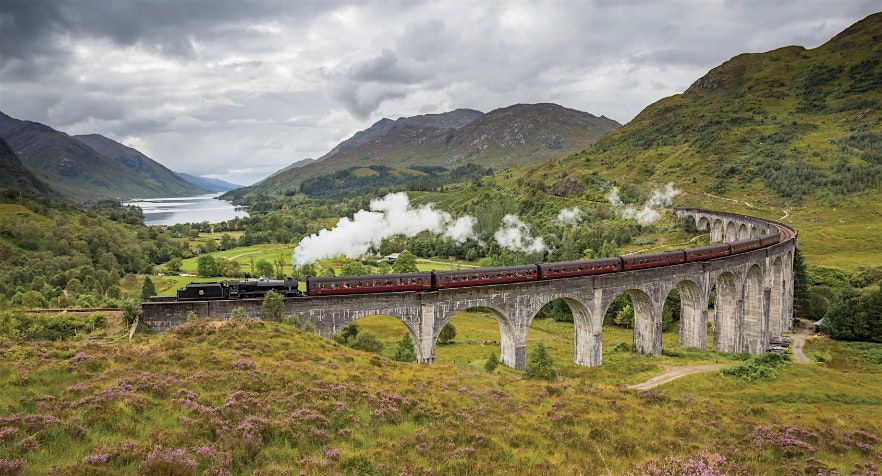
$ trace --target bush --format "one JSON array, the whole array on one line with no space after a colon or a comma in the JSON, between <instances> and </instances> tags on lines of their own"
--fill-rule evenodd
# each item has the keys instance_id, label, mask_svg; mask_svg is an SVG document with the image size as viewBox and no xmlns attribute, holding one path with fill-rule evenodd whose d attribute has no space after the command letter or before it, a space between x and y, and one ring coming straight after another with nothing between
<instances>
[{"instance_id":1,"label":"bush","mask_svg":"<svg viewBox=\"0 0 882 476\"><path fill-rule=\"evenodd\" d=\"M616 315L614 319L614 323L619 326L627 328L633 328L634 320L634 313L633 308L631 304L626 304Z\"/></svg>"},{"instance_id":2,"label":"bush","mask_svg":"<svg viewBox=\"0 0 882 476\"><path fill-rule=\"evenodd\" d=\"M407 333L398 343L394 356L393 355L394 360L411 362L416 360L416 355L414 343L409 333Z\"/></svg>"},{"instance_id":3,"label":"bush","mask_svg":"<svg viewBox=\"0 0 882 476\"><path fill-rule=\"evenodd\" d=\"M882 342L882 282L878 286L862 292L849 287L841 291L831 303L825 315L822 330L835 339L877 342Z\"/></svg>"},{"instance_id":4,"label":"bush","mask_svg":"<svg viewBox=\"0 0 882 476\"><path fill-rule=\"evenodd\" d=\"M484 367L485 371L493 373L499 365L499 360L495 352L492 352L486 361Z\"/></svg>"},{"instance_id":5,"label":"bush","mask_svg":"<svg viewBox=\"0 0 882 476\"><path fill-rule=\"evenodd\" d=\"M293 326L299 329L303 329L304 325L303 321L299 315L287 315L282 318L281 322L284 323L282 324Z\"/></svg>"},{"instance_id":6,"label":"bush","mask_svg":"<svg viewBox=\"0 0 882 476\"><path fill-rule=\"evenodd\" d=\"M128 300L123 303L122 307L123 317L124 322L127 326L131 326L133 322L137 319L139 310L139 306L134 300Z\"/></svg>"},{"instance_id":7,"label":"bush","mask_svg":"<svg viewBox=\"0 0 882 476\"><path fill-rule=\"evenodd\" d=\"M354 349L367 352L378 353L382 352L384 347L382 343L374 333L369 331L358 332L358 335L354 338L349 346Z\"/></svg>"},{"instance_id":8,"label":"bush","mask_svg":"<svg viewBox=\"0 0 882 476\"><path fill-rule=\"evenodd\" d=\"M231 312L228 319L231 321L244 321L249 318L247 313L244 308L240 307L235 307Z\"/></svg>"},{"instance_id":9,"label":"bush","mask_svg":"<svg viewBox=\"0 0 882 476\"><path fill-rule=\"evenodd\" d=\"M456 336L456 329L451 323L447 323L442 329L439 334L438 342L443 345L449 344L453 342Z\"/></svg>"},{"instance_id":10,"label":"bush","mask_svg":"<svg viewBox=\"0 0 882 476\"><path fill-rule=\"evenodd\" d=\"M45 314L28 314L21 312L7 312L0 313L0 339L23 340L62 340L70 338L81 332L88 333L107 324L103 316L96 314L85 316L79 316L68 314L49 315Z\"/></svg>"},{"instance_id":11,"label":"bush","mask_svg":"<svg viewBox=\"0 0 882 476\"><path fill-rule=\"evenodd\" d=\"M534 351L530 356L526 368L526 374L529 378L539 380L547 380L551 381L556 379L557 375L553 360L543 344L539 343Z\"/></svg>"},{"instance_id":12,"label":"bush","mask_svg":"<svg viewBox=\"0 0 882 476\"><path fill-rule=\"evenodd\" d=\"M341 344L346 345L350 345L354 341L357 336L359 332L358 326L354 323L352 323L342 329L337 333L333 336L333 340Z\"/></svg>"},{"instance_id":13,"label":"bush","mask_svg":"<svg viewBox=\"0 0 882 476\"><path fill-rule=\"evenodd\" d=\"M156 291L155 286L150 276L145 276L142 288L141 297L141 301L146 301L152 296L156 295Z\"/></svg>"},{"instance_id":14,"label":"bush","mask_svg":"<svg viewBox=\"0 0 882 476\"><path fill-rule=\"evenodd\" d=\"M282 296L270 289L266 294L262 303L261 310L261 314L264 319L274 321L281 321L284 310L284 302Z\"/></svg>"},{"instance_id":15,"label":"bush","mask_svg":"<svg viewBox=\"0 0 882 476\"><path fill-rule=\"evenodd\" d=\"M722 374L743 379L750 382L769 381L774 380L777 376L780 370L789 360L789 356L786 354L771 352L749 358L741 363L732 367L721 370Z\"/></svg>"}]
</instances>

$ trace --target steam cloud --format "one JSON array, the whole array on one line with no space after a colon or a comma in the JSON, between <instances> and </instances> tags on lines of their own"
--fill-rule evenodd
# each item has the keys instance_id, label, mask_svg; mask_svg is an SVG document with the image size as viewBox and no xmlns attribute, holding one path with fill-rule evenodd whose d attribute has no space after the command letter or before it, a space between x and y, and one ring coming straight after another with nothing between
<instances>
[{"instance_id":1,"label":"steam cloud","mask_svg":"<svg viewBox=\"0 0 882 476\"><path fill-rule=\"evenodd\" d=\"M541 237L533 237L531 234L530 226L521 220L518 216L511 214L504 215L502 226L494 232L494 237L499 246L510 250L531 253L544 252L547 248L544 241Z\"/></svg>"},{"instance_id":2,"label":"steam cloud","mask_svg":"<svg viewBox=\"0 0 882 476\"><path fill-rule=\"evenodd\" d=\"M565 208L560 211L555 220L557 224L562 225L574 225L580 222L582 213L581 209L577 207L574 207L570 209Z\"/></svg>"},{"instance_id":3,"label":"steam cloud","mask_svg":"<svg viewBox=\"0 0 882 476\"><path fill-rule=\"evenodd\" d=\"M476 219L468 215L454 219L449 213L435 209L433 203L413 208L406 193L399 192L371 201L367 210L358 210L351 219L347 217L340 218L336 225L331 229L322 229L317 233L303 238L294 250L292 257L294 266L298 268L319 259L340 255L350 258L360 257L372 249L378 248L383 239L398 235L412 237L425 231L451 238L458 243L462 243L471 238L476 238L475 227Z\"/></svg>"},{"instance_id":4,"label":"steam cloud","mask_svg":"<svg viewBox=\"0 0 882 476\"><path fill-rule=\"evenodd\" d=\"M655 209L670 207L674 198L682 192L678 189L674 188L673 183L667 183L664 190L653 190L641 209L633 205L629 205L625 206L618 193L618 187L613 187L607 195L608 200L611 205L616 208L622 208L619 212L623 218L636 220L640 225L648 225L653 223L660 218L660 213Z\"/></svg>"}]
</instances>

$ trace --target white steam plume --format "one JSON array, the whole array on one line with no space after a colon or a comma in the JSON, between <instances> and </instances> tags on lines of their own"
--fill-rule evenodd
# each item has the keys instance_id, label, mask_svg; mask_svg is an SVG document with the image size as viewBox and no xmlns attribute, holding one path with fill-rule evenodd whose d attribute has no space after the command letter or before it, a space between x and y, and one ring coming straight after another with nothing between
<instances>
[{"instance_id":1,"label":"white steam plume","mask_svg":"<svg viewBox=\"0 0 882 476\"><path fill-rule=\"evenodd\" d=\"M371 201L367 210L360 210L354 214L352 218L342 217L332 229L322 229L318 233L303 238L294 250L292 258L294 266L298 268L319 259L340 255L352 258L361 256L373 248L378 248L384 238L400 235L411 237L425 231L450 238L459 243L477 237L474 228L476 221L473 217L465 216L455 219L447 212L435 209L433 203L413 208L406 193L399 192Z\"/></svg>"},{"instance_id":2,"label":"white steam plume","mask_svg":"<svg viewBox=\"0 0 882 476\"><path fill-rule=\"evenodd\" d=\"M556 218L555 222L559 225L574 225L580 222L582 217L581 218L582 212L579 207L574 207L570 209L565 208L560 211Z\"/></svg>"},{"instance_id":3,"label":"white steam plume","mask_svg":"<svg viewBox=\"0 0 882 476\"><path fill-rule=\"evenodd\" d=\"M648 225L655 222L660 218L660 213L655 209L670 207L674 198L682 192L678 189L674 188L673 183L668 183L663 191L655 189L651 192L650 196L641 208L631 205L624 206L619 212L623 218L636 220L640 225ZM614 207L618 208L624 205L618 194L618 188L614 186L610 191L607 196L609 203Z\"/></svg>"},{"instance_id":4,"label":"white steam plume","mask_svg":"<svg viewBox=\"0 0 882 476\"><path fill-rule=\"evenodd\" d=\"M494 232L494 237L499 246L510 250L531 253L544 252L547 248L544 241L541 237L533 237L531 234L530 226L521 220L518 216L511 214L504 215L502 226Z\"/></svg>"}]
</instances>

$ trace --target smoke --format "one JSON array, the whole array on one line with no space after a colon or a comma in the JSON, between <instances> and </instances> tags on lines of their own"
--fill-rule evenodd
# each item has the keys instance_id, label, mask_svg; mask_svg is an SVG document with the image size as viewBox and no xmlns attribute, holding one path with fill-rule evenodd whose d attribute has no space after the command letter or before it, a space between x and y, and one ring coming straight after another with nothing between
<instances>
[{"instance_id":1,"label":"smoke","mask_svg":"<svg viewBox=\"0 0 882 476\"><path fill-rule=\"evenodd\" d=\"M531 253L544 252L547 248L544 241L541 237L533 237L531 234L530 226L521 220L518 216L511 214L504 215L502 226L494 232L494 237L499 246L510 250Z\"/></svg>"},{"instance_id":2,"label":"smoke","mask_svg":"<svg viewBox=\"0 0 882 476\"><path fill-rule=\"evenodd\" d=\"M666 208L671 206L674 198L682 192L678 189L674 188L673 183L667 183L664 190L655 189L651 192L650 196L641 208L631 205L624 206L619 212L623 218L636 220L641 225L648 225L653 223L659 219L661 215L656 209L659 208ZM618 188L614 186L610 191L607 196L609 202L614 208L619 208L624 205L618 193Z\"/></svg>"},{"instance_id":3,"label":"smoke","mask_svg":"<svg viewBox=\"0 0 882 476\"><path fill-rule=\"evenodd\" d=\"M578 207L574 207L570 209L565 208L560 211L555 220L558 225L574 225L580 222L581 220L582 211Z\"/></svg>"},{"instance_id":4,"label":"smoke","mask_svg":"<svg viewBox=\"0 0 882 476\"><path fill-rule=\"evenodd\" d=\"M399 192L371 201L367 210L359 210L350 218L342 217L332 229L322 229L317 233L303 238L294 250L292 258L294 266L298 268L319 259L340 255L350 258L356 258L380 246L383 239L398 235L412 237L424 231L451 238L459 244L477 236L474 230L476 219L470 216L465 216L454 219L449 213L435 209L433 203L413 208L406 193Z\"/></svg>"}]
</instances>

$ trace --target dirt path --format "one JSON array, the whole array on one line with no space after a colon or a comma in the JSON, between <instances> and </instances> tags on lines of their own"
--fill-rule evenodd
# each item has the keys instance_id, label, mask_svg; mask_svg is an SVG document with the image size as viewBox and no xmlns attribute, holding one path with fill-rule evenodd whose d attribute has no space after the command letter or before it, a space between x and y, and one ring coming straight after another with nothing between
<instances>
[{"instance_id":1,"label":"dirt path","mask_svg":"<svg viewBox=\"0 0 882 476\"><path fill-rule=\"evenodd\" d=\"M813 324L799 319L799 322L794 325L793 332L791 336L791 348L793 356L795 362L801 364L806 364L810 362L804 352L804 347L806 339L814 333Z\"/></svg>"},{"instance_id":2,"label":"dirt path","mask_svg":"<svg viewBox=\"0 0 882 476\"><path fill-rule=\"evenodd\" d=\"M663 384L688 375L699 373L712 372L720 370L728 366L728 364L707 364L705 365L697 365L672 368L663 373L644 382L629 386L629 389L641 390L646 390L654 388Z\"/></svg>"}]
</instances>

